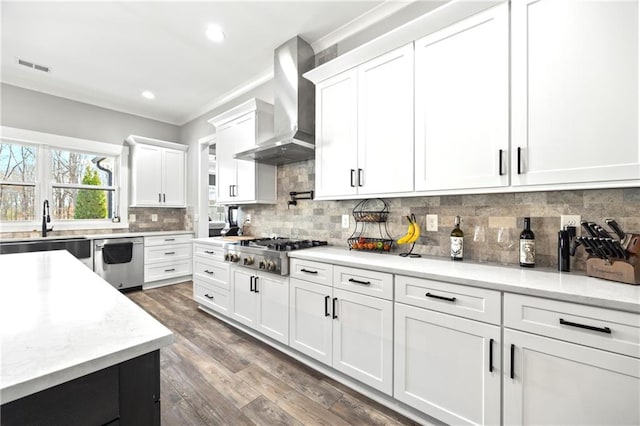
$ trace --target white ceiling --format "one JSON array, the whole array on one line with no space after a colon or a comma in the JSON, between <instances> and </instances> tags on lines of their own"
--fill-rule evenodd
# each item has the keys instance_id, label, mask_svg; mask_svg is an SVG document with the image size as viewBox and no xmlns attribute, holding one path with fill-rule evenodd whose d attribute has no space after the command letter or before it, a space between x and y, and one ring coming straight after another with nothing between
<instances>
[{"instance_id":1,"label":"white ceiling","mask_svg":"<svg viewBox=\"0 0 640 426\"><path fill-rule=\"evenodd\" d=\"M336 42L339 36L348 35L357 22L370 24L374 16L378 19L406 5L407 1L395 2L379 0L353 1L218 1L196 2L172 1L110 2L6 1L2 0L1 82L180 125L206 112L242 87L268 81L273 65L273 49L297 34L313 45L317 52ZM225 41L219 45L211 42L203 35L209 23L221 26L226 35ZM17 65L16 58L51 67L51 73L45 73ZM140 95L143 90L150 90L156 94L156 100L147 100Z\"/></svg>"}]
</instances>

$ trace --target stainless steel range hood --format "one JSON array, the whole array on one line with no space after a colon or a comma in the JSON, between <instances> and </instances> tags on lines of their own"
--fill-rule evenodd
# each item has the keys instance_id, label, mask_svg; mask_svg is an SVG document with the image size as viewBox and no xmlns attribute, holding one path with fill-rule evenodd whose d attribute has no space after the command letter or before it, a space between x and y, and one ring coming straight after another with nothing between
<instances>
[{"instance_id":1,"label":"stainless steel range hood","mask_svg":"<svg viewBox=\"0 0 640 426\"><path fill-rule=\"evenodd\" d=\"M249 150L238 153L233 158L244 160L249 160L269 164L278 165L313 159L315 154L315 88L313 83L301 76L314 67L314 52L310 45L297 35L276 49L274 56L274 137Z\"/></svg>"}]
</instances>

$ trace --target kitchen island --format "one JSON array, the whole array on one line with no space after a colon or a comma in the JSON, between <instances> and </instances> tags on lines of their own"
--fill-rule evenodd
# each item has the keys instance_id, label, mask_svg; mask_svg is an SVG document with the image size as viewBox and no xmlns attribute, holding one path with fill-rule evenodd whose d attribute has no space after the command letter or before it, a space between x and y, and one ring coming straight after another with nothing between
<instances>
[{"instance_id":1,"label":"kitchen island","mask_svg":"<svg viewBox=\"0 0 640 426\"><path fill-rule=\"evenodd\" d=\"M46 418L49 424L104 424L115 421L119 424L159 424L159 348L171 344L173 337L170 331L66 251L53 251L2 255L0 259L2 282L0 286L0 382L1 424L41 424Z\"/></svg>"}]
</instances>

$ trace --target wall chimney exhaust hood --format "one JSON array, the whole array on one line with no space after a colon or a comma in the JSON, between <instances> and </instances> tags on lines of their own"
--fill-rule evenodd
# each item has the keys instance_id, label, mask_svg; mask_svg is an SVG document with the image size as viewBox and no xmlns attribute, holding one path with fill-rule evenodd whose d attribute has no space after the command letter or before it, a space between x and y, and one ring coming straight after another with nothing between
<instances>
[{"instance_id":1,"label":"wall chimney exhaust hood","mask_svg":"<svg viewBox=\"0 0 640 426\"><path fill-rule=\"evenodd\" d=\"M260 144L256 147L236 154L233 158L275 165L286 164L311 159L315 157L315 85L301 75L314 67L314 52L310 45L297 35L276 49L274 56L274 137Z\"/></svg>"}]
</instances>

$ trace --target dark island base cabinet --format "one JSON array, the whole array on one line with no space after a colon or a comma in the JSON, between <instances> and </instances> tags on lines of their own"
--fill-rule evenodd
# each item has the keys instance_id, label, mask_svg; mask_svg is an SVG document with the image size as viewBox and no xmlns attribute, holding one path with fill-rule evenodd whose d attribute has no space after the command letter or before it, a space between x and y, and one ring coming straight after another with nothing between
<instances>
[{"instance_id":1,"label":"dark island base cabinet","mask_svg":"<svg viewBox=\"0 0 640 426\"><path fill-rule=\"evenodd\" d=\"M160 358L158 350L121 363L5 404L0 407L0 426L27 425L58 425L71 426L108 425L133 426L160 425Z\"/></svg>"}]
</instances>

